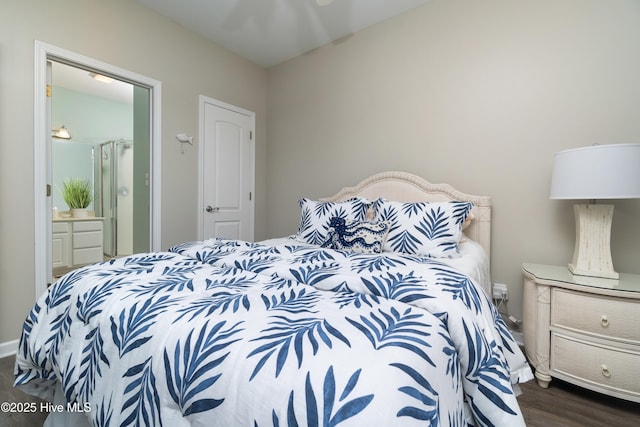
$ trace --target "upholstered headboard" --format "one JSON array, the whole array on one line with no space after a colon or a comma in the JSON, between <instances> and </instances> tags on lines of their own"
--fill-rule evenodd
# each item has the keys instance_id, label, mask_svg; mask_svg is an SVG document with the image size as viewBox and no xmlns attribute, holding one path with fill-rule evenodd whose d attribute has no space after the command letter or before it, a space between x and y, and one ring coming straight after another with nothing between
<instances>
[{"instance_id":1,"label":"upholstered headboard","mask_svg":"<svg viewBox=\"0 0 640 427\"><path fill-rule=\"evenodd\" d=\"M481 244L490 257L491 239L491 197L470 195L457 190L448 184L433 184L418 176L403 172L389 171L377 174L365 179L355 186L344 188L334 195L320 200L325 201L341 201L356 197L363 197L373 201L381 197L392 201L409 202L418 202L427 201L434 202L455 200L472 202L474 206L471 212L473 217L472 221L464 230L464 234L469 238Z\"/></svg>"}]
</instances>

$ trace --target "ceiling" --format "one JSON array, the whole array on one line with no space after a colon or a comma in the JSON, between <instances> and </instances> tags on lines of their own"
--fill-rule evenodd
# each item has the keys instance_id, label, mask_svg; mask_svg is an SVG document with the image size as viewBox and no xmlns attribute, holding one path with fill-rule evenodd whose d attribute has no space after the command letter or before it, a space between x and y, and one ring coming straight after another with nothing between
<instances>
[{"instance_id":1,"label":"ceiling","mask_svg":"<svg viewBox=\"0 0 640 427\"><path fill-rule=\"evenodd\" d=\"M88 71L61 63L52 61L52 85L67 88L78 92L100 97L127 104L133 104L133 85L116 79L109 83L103 83L92 78Z\"/></svg>"},{"instance_id":2,"label":"ceiling","mask_svg":"<svg viewBox=\"0 0 640 427\"><path fill-rule=\"evenodd\" d=\"M264 67L270 67L382 21L425 3L428 0L224 0L135 0L139 3L171 19L185 27L250 60Z\"/></svg>"},{"instance_id":3,"label":"ceiling","mask_svg":"<svg viewBox=\"0 0 640 427\"><path fill-rule=\"evenodd\" d=\"M208 0L135 0L139 3L175 21L185 27L199 34L263 67L270 67L409 10L422 4L428 0ZM90 78L87 71L64 65L54 63L52 84L85 93L105 97L119 102L132 103L132 85L116 80L109 84L98 82Z\"/></svg>"}]
</instances>

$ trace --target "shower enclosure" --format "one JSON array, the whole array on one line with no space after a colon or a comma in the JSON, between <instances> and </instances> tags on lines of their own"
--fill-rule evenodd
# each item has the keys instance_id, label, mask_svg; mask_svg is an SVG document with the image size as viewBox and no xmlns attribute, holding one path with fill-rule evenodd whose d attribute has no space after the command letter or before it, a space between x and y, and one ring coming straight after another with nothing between
<instances>
[{"instance_id":1,"label":"shower enclosure","mask_svg":"<svg viewBox=\"0 0 640 427\"><path fill-rule=\"evenodd\" d=\"M133 254L133 141L120 139L104 142L93 147L95 195L94 206L96 216L104 217L104 252L106 256L113 257Z\"/></svg>"}]
</instances>

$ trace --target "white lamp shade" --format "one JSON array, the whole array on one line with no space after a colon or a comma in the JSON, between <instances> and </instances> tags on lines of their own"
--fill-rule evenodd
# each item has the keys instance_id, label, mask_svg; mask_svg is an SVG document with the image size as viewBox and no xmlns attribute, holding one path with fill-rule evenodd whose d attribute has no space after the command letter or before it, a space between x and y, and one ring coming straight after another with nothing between
<instances>
[{"instance_id":1,"label":"white lamp shade","mask_svg":"<svg viewBox=\"0 0 640 427\"><path fill-rule=\"evenodd\" d=\"M640 144L626 144L597 145L561 151L556 154L554 159L550 195L550 199L613 199L640 198Z\"/></svg>"}]
</instances>

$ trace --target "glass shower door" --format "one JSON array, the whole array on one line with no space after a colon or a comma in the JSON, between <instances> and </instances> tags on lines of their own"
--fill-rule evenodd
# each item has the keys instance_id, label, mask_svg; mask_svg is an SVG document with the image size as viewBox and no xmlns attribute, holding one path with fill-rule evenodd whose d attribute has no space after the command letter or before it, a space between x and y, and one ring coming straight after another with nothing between
<instances>
[{"instance_id":1,"label":"glass shower door","mask_svg":"<svg viewBox=\"0 0 640 427\"><path fill-rule=\"evenodd\" d=\"M95 205L96 215L104 217L104 251L106 256L113 257L133 254L133 142L124 140L114 140L97 145L94 152L95 169L96 195Z\"/></svg>"}]
</instances>

